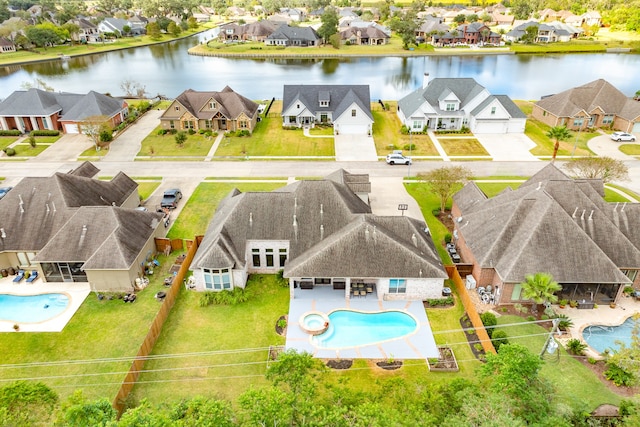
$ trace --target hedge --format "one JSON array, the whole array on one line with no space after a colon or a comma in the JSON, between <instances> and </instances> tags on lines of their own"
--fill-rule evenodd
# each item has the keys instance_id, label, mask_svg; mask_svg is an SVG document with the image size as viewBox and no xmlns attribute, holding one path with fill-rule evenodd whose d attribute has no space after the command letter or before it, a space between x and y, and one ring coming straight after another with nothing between
<instances>
[{"instance_id":1,"label":"hedge","mask_svg":"<svg viewBox=\"0 0 640 427\"><path fill-rule=\"evenodd\" d=\"M31 137L32 136L59 136L60 132L57 130L34 130L30 132Z\"/></svg>"},{"instance_id":2,"label":"hedge","mask_svg":"<svg viewBox=\"0 0 640 427\"><path fill-rule=\"evenodd\" d=\"M18 130L0 130L0 136L20 136L21 134L22 133Z\"/></svg>"}]
</instances>

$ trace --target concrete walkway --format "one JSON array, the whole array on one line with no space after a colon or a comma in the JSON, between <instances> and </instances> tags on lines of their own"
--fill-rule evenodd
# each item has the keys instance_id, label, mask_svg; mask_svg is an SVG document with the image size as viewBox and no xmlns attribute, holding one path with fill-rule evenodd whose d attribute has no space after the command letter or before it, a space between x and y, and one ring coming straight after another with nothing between
<instances>
[{"instance_id":1,"label":"concrete walkway","mask_svg":"<svg viewBox=\"0 0 640 427\"><path fill-rule=\"evenodd\" d=\"M133 161L141 149L141 141L154 130L159 124L159 118L165 110L150 110L141 117L133 124L129 126L110 144L108 152L101 161L110 161L114 162L123 161Z\"/></svg>"},{"instance_id":2,"label":"concrete walkway","mask_svg":"<svg viewBox=\"0 0 640 427\"><path fill-rule=\"evenodd\" d=\"M443 161L450 161L450 159L446 153L444 149L440 143L436 135L432 130L428 130L428 135L430 138Z\"/></svg>"},{"instance_id":3,"label":"concrete walkway","mask_svg":"<svg viewBox=\"0 0 640 427\"><path fill-rule=\"evenodd\" d=\"M82 134L64 134L63 136L37 156L30 159L28 162L61 162L76 161L80 154L92 146L93 144L87 136Z\"/></svg>"},{"instance_id":4,"label":"concrete walkway","mask_svg":"<svg viewBox=\"0 0 640 427\"><path fill-rule=\"evenodd\" d=\"M205 156L205 161L211 161L213 158L220 144L224 137L224 132L220 132L217 136L213 144L206 157Z\"/></svg>"},{"instance_id":5,"label":"concrete walkway","mask_svg":"<svg viewBox=\"0 0 640 427\"><path fill-rule=\"evenodd\" d=\"M371 185L370 204L373 213L382 216L397 216L403 213L397 209L399 204L404 204L408 205L408 210L404 212L404 215L424 221L424 217L416 200L409 195L404 186L402 177L376 177L370 176Z\"/></svg>"}]
</instances>

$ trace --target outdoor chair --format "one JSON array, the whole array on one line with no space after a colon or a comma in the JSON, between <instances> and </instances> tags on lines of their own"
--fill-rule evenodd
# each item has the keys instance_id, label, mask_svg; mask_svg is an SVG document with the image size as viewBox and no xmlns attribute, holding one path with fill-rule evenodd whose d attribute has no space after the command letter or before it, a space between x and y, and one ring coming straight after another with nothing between
<instances>
[{"instance_id":1,"label":"outdoor chair","mask_svg":"<svg viewBox=\"0 0 640 427\"><path fill-rule=\"evenodd\" d=\"M25 271L23 270L19 270L16 277L13 280L13 282L18 283L22 281L24 277L25 273Z\"/></svg>"},{"instance_id":2,"label":"outdoor chair","mask_svg":"<svg viewBox=\"0 0 640 427\"><path fill-rule=\"evenodd\" d=\"M36 270L32 270L28 278L26 280L27 283L31 283L35 281L36 280L38 276L38 271Z\"/></svg>"}]
</instances>

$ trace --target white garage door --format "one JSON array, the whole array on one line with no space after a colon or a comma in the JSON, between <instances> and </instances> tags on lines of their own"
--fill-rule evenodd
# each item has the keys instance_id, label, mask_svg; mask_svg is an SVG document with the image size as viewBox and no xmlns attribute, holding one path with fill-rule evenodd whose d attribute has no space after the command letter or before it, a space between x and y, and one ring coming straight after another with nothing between
<instances>
[{"instance_id":1,"label":"white garage door","mask_svg":"<svg viewBox=\"0 0 640 427\"><path fill-rule=\"evenodd\" d=\"M640 133L640 122L634 124L632 132L635 133Z\"/></svg>"},{"instance_id":2,"label":"white garage door","mask_svg":"<svg viewBox=\"0 0 640 427\"><path fill-rule=\"evenodd\" d=\"M366 125L348 124L341 124L339 127L339 132L340 134L351 135L355 134L362 135L366 135L367 133L367 129Z\"/></svg>"},{"instance_id":3,"label":"white garage door","mask_svg":"<svg viewBox=\"0 0 640 427\"><path fill-rule=\"evenodd\" d=\"M65 132L71 134L75 134L79 133L78 125L76 124L66 124L64 125L65 129Z\"/></svg>"},{"instance_id":4,"label":"white garage door","mask_svg":"<svg viewBox=\"0 0 640 427\"><path fill-rule=\"evenodd\" d=\"M506 133L508 128L508 123L503 121L486 121L488 122L480 121L475 122L475 128L473 129L473 133Z\"/></svg>"}]
</instances>

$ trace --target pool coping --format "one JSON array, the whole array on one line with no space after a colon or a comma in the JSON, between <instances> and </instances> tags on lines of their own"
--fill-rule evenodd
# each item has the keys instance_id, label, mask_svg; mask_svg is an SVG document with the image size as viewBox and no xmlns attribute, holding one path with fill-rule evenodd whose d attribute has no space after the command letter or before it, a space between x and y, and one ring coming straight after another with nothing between
<instances>
[{"instance_id":1,"label":"pool coping","mask_svg":"<svg viewBox=\"0 0 640 427\"><path fill-rule=\"evenodd\" d=\"M600 352L591 346L584 337L584 331L587 327L596 326L603 326L616 327L620 326L625 323L629 319L639 314L637 313L633 313L628 316L618 323L611 322L607 322L602 320L595 322L590 322L582 324L579 328L579 332L582 343L583 342L587 345L587 349L585 351L589 353L590 356L600 360L601 359L605 359L606 356L603 356L604 352Z\"/></svg>"}]
</instances>

